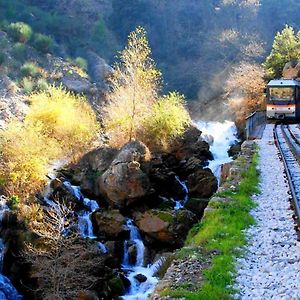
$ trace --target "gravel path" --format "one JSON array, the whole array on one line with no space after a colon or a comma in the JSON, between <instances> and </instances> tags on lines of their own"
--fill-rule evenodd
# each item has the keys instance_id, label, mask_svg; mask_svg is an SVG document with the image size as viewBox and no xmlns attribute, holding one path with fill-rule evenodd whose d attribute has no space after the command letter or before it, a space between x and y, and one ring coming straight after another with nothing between
<instances>
[{"instance_id":1,"label":"gravel path","mask_svg":"<svg viewBox=\"0 0 300 300\"><path fill-rule=\"evenodd\" d=\"M258 224L245 231L249 238L249 244L245 256L237 260L237 268L238 270L235 287L241 292L235 296L235 299L262 299L266 300L273 299L284 299L288 300L295 299L300 299L300 244L296 239L296 235L294 229L294 223L292 217L293 212L290 209L288 190L287 184L283 172L284 168L282 162L280 162L277 149L273 141L273 125L267 125L262 140L258 142L260 149L259 153L260 155L259 168L261 171L261 181L260 186L262 193L252 198L257 202L258 206L251 212Z\"/></svg>"}]
</instances>

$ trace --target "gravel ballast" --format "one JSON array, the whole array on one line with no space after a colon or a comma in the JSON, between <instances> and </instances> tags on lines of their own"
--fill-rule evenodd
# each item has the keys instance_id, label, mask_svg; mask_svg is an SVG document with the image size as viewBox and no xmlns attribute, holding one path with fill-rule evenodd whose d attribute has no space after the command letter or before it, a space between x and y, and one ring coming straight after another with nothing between
<instances>
[{"instance_id":1,"label":"gravel ballast","mask_svg":"<svg viewBox=\"0 0 300 300\"><path fill-rule=\"evenodd\" d=\"M289 300L294 299L300 299L300 244L297 240L296 233L294 229L294 222L292 218L293 211L290 209L289 190L284 174L284 167L278 156L278 151L274 143L273 134L273 125L267 125L262 138L259 142L259 162L258 166L261 173L260 186L261 194L254 196L253 200L257 203L257 207L251 212L256 222L256 226L251 226L246 232L248 239L248 245L246 248L245 255L237 260L237 271L236 284L233 286L240 292L233 297L236 299L285 299Z\"/></svg>"}]
</instances>

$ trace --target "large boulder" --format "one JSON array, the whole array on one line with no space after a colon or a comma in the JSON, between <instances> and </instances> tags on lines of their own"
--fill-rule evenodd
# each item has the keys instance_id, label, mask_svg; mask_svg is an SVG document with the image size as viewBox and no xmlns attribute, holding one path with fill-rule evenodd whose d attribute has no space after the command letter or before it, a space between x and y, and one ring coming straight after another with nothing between
<instances>
[{"instance_id":1,"label":"large boulder","mask_svg":"<svg viewBox=\"0 0 300 300\"><path fill-rule=\"evenodd\" d=\"M182 246L185 240L186 236L188 232L191 227L196 221L195 215L191 212L187 210L183 209L177 210L161 210L153 209L142 213L137 213L135 216L135 222L141 232L145 235L149 242L156 242L175 247Z\"/></svg>"},{"instance_id":2,"label":"large boulder","mask_svg":"<svg viewBox=\"0 0 300 300\"><path fill-rule=\"evenodd\" d=\"M213 159L212 153L209 150L209 144L201 138L201 132L198 128L194 126L189 126L185 132L182 137L178 138L175 142L172 148L173 153L175 153L177 160L186 160L190 158L190 157L194 157L198 158L203 161Z\"/></svg>"},{"instance_id":3,"label":"large boulder","mask_svg":"<svg viewBox=\"0 0 300 300\"><path fill-rule=\"evenodd\" d=\"M108 88L106 81L109 76L113 73L113 68L102 58L95 53L91 51L89 51L87 56L89 65L88 66L89 68L89 72L92 78L100 88L104 89L104 90Z\"/></svg>"},{"instance_id":4,"label":"large boulder","mask_svg":"<svg viewBox=\"0 0 300 300\"><path fill-rule=\"evenodd\" d=\"M192 212L196 215L199 220L201 219L204 213L204 211L207 206L209 202L209 200L208 199L194 198L189 198L187 202L185 203L184 207Z\"/></svg>"},{"instance_id":5,"label":"large boulder","mask_svg":"<svg viewBox=\"0 0 300 300\"><path fill-rule=\"evenodd\" d=\"M126 236L128 232L128 230L126 226L126 219L123 215L122 216L118 210L108 210L104 211L97 211L92 214L92 220L94 232L97 236L103 236L107 239L114 240L116 240L120 238L126 238Z\"/></svg>"},{"instance_id":6,"label":"large boulder","mask_svg":"<svg viewBox=\"0 0 300 300\"><path fill-rule=\"evenodd\" d=\"M187 185L189 190L190 196L194 197L203 198L208 198L212 196L216 191L218 187L218 183L216 178L210 169L198 169L197 171L189 175L187 179Z\"/></svg>"},{"instance_id":7,"label":"large boulder","mask_svg":"<svg viewBox=\"0 0 300 300\"><path fill-rule=\"evenodd\" d=\"M92 86L91 82L87 79L79 76L71 75L66 75L61 79L61 83L69 90L75 93L80 94L85 93L83 94L89 93L93 86Z\"/></svg>"},{"instance_id":8,"label":"large boulder","mask_svg":"<svg viewBox=\"0 0 300 300\"><path fill-rule=\"evenodd\" d=\"M138 141L132 141L123 146L109 167L100 178L98 182L101 191L108 200L111 207L119 208L120 209L130 205L138 200L142 197L146 196L150 189L150 181L147 172L147 168L145 167L150 159L150 153L147 147L142 143Z\"/></svg>"}]
</instances>

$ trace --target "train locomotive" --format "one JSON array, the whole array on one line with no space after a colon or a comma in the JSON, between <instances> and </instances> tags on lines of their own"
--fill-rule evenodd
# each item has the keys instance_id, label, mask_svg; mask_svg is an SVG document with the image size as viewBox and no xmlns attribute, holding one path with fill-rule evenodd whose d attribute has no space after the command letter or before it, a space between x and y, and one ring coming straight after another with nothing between
<instances>
[{"instance_id":1,"label":"train locomotive","mask_svg":"<svg viewBox=\"0 0 300 300\"><path fill-rule=\"evenodd\" d=\"M267 118L272 119L291 120L300 118L300 82L296 80L292 79L280 79L278 80L272 80L267 84L266 93L267 102L266 105L267 109L266 110Z\"/></svg>"}]
</instances>

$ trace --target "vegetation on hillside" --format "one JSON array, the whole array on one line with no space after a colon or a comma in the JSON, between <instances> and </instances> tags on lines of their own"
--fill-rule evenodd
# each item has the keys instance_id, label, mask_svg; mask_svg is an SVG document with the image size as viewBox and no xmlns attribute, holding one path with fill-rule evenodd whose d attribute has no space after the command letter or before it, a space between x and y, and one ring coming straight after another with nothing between
<instances>
[{"instance_id":1,"label":"vegetation on hillside","mask_svg":"<svg viewBox=\"0 0 300 300\"><path fill-rule=\"evenodd\" d=\"M75 96L61 88L50 87L48 91L35 94L30 97L31 106L29 111L23 122L15 120L11 121L6 130L0 132L0 147L1 151L0 164L0 173L1 183L4 190L9 197L18 196L24 201L31 195L44 185L47 172L52 161L64 157L71 159L76 157L84 151L91 148L93 139L96 137L99 127L96 120L95 114L84 98Z\"/></svg>"}]
</instances>

